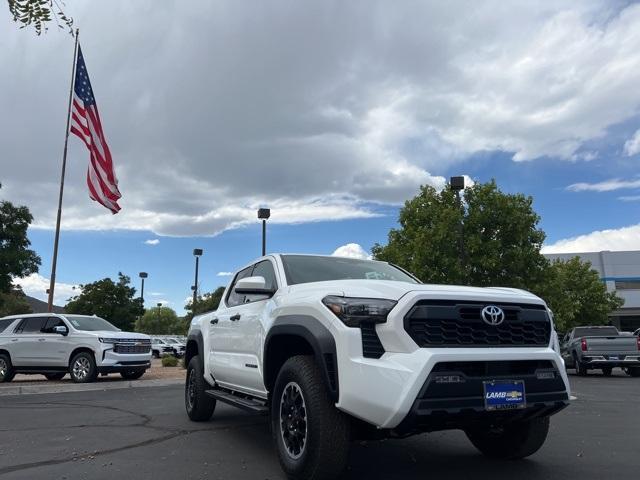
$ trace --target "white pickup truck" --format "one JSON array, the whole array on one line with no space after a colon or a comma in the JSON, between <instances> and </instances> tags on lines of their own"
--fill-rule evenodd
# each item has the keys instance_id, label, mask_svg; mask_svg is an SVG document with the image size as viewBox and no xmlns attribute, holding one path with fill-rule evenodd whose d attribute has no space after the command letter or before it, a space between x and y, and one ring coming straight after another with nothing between
<instances>
[{"instance_id":1,"label":"white pickup truck","mask_svg":"<svg viewBox=\"0 0 640 480\"><path fill-rule=\"evenodd\" d=\"M396 437L447 429L463 429L474 446L489 457L510 459L527 457L543 446L549 427L549 417L569 404L569 385L549 309L541 299L525 291L507 288L481 288L422 284L406 271L385 262L307 255L274 254L262 257L236 272L216 311L195 317L190 326L185 357L188 364L185 398L187 414L194 422L210 420L218 401L270 416L274 440L284 472L292 479L320 479L337 477L345 467L351 439Z\"/></svg>"},{"instance_id":2,"label":"white pickup truck","mask_svg":"<svg viewBox=\"0 0 640 480\"><path fill-rule=\"evenodd\" d=\"M138 333L123 332L102 318L95 316L60 314L50 313L17 315L0 318L0 383L12 381L16 373L33 374L43 374L49 380L59 380L69 373L72 380L78 383L94 382L98 374L120 373L123 378L131 380L140 378L151 365L151 342L149 336Z\"/></svg>"}]
</instances>

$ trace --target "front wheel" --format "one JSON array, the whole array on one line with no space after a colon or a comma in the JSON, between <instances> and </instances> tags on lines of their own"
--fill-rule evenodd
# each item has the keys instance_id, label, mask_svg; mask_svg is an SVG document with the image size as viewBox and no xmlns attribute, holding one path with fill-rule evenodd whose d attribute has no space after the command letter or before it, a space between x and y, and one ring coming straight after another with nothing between
<instances>
[{"instance_id":1,"label":"front wheel","mask_svg":"<svg viewBox=\"0 0 640 480\"><path fill-rule=\"evenodd\" d=\"M185 407L189 418L193 421L208 421L213 415L216 405L216 400L208 395L206 391L208 387L204 377L198 354L189 361L186 378L185 391Z\"/></svg>"},{"instance_id":2,"label":"front wheel","mask_svg":"<svg viewBox=\"0 0 640 480\"><path fill-rule=\"evenodd\" d=\"M94 356L90 353L85 351L77 354L73 357L70 363L70 375L72 380L76 383L90 383L96 380L97 374L97 370Z\"/></svg>"},{"instance_id":3,"label":"front wheel","mask_svg":"<svg viewBox=\"0 0 640 480\"><path fill-rule=\"evenodd\" d=\"M490 458L501 459L519 459L527 457L538 451L545 442L549 428L549 417L544 417L522 422L516 422L502 427L470 430L465 432L470 441L481 453Z\"/></svg>"},{"instance_id":4,"label":"front wheel","mask_svg":"<svg viewBox=\"0 0 640 480\"><path fill-rule=\"evenodd\" d=\"M350 421L344 414L335 408L334 403L329 396L320 370L311 356L296 356L287 360L281 369L276 380L271 401L271 414L272 432L282 468L290 479L299 480L305 479L313 480L337 478L346 467L350 442Z\"/></svg>"},{"instance_id":5,"label":"front wheel","mask_svg":"<svg viewBox=\"0 0 640 480\"><path fill-rule=\"evenodd\" d=\"M0 354L0 383L6 382L10 382L15 377L15 372L12 365L11 360L9 356L5 354Z\"/></svg>"},{"instance_id":6,"label":"front wheel","mask_svg":"<svg viewBox=\"0 0 640 480\"><path fill-rule=\"evenodd\" d=\"M133 369L129 370L121 371L120 374L123 379L130 380L136 380L140 378L144 375L145 371L145 369Z\"/></svg>"}]
</instances>

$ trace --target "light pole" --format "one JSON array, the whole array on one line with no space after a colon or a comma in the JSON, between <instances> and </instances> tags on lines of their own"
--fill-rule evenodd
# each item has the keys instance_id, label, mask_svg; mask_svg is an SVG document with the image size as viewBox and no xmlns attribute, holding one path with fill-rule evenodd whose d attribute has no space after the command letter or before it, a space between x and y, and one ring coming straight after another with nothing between
<instances>
[{"instance_id":1,"label":"light pole","mask_svg":"<svg viewBox=\"0 0 640 480\"><path fill-rule=\"evenodd\" d=\"M270 216L270 209L266 208L260 208L258 211L258 219L262 219L262 256L266 255L266 221Z\"/></svg>"},{"instance_id":2,"label":"light pole","mask_svg":"<svg viewBox=\"0 0 640 480\"><path fill-rule=\"evenodd\" d=\"M139 276L141 279L141 293L140 297L142 301L142 306L144 309L144 286L145 280L148 276L148 273L146 272L141 272L140 271Z\"/></svg>"},{"instance_id":3,"label":"light pole","mask_svg":"<svg viewBox=\"0 0 640 480\"><path fill-rule=\"evenodd\" d=\"M454 176L450 178L450 186L451 190L455 192L457 200L458 209L462 210L461 192L464 188L465 181L463 176ZM465 262L464 242L463 231L463 216L462 216L458 227L459 231L458 246L459 244L459 253L461 266L463 266Z\"/></svg>"},{"instance_id":4,"label":"light pole","mask_svg":"<svg viewBox=\"0 0 640 480\"><path fill-rule=\"evenodd\" d=\"M193 293L192 310L195 315L195 307L197 299L198 274L199 268L199 257L203 254L203 250L197 248L193 250L193 254L195 257L195 279L193 289Z\"/></svg>"}]
</instances>

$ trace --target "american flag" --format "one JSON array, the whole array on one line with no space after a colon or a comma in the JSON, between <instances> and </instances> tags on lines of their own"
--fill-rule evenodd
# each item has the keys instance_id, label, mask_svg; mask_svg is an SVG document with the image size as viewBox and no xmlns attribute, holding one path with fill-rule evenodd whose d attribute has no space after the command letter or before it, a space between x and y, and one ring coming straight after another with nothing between
<instances>
[{"instance_id":1,"label":"american flag","mask_svg":"<svg viewBox=\"0 0 640 480\"><path fill-rule=\"evenodd\" d=\"M72 109L72 118L70 131L79 137L86 145L90 153L90 160L87 173L87 182L90 198L106 207L114 214L121 210L117 202L121 197L111 155L103 133L97 106L82 53L78 45L78 53L76 61L76 68Z\"/></svg>"}]
</instances>

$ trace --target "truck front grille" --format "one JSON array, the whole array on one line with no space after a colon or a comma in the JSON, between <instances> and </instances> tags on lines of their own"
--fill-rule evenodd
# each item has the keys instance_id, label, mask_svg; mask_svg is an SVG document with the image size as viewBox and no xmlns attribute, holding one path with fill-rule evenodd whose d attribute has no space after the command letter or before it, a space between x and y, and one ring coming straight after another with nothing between
<instances>
[{"instance_id":1,"label":"truck front grille","mask_svg":"<svg viewBox=\"0 0 640 480\"><path fill-rule=\"evenodd\" d=\"M145 354L151 352L151 346L150 341L144 340L125 340L114 345L113 351L116 353L127 354Z\"/></svg>"},{"instance_id":2,"label":"truck front grille","mask_svg":"<svg viewBox=\"0 0 640 480\"><path fill-rule=\"evenodd\" d=\"M544 305L505 303L485 303L458 301L440 301L424 300L417 302L404 318L404 325L407 332L419 347L519 347L526 346L535 347L548 345L550 340L551 325ZM499 325L489 325L481 319L481 310L488 305L496 305L503 309L506 319Z\"/></svg>"}]
</instances>

